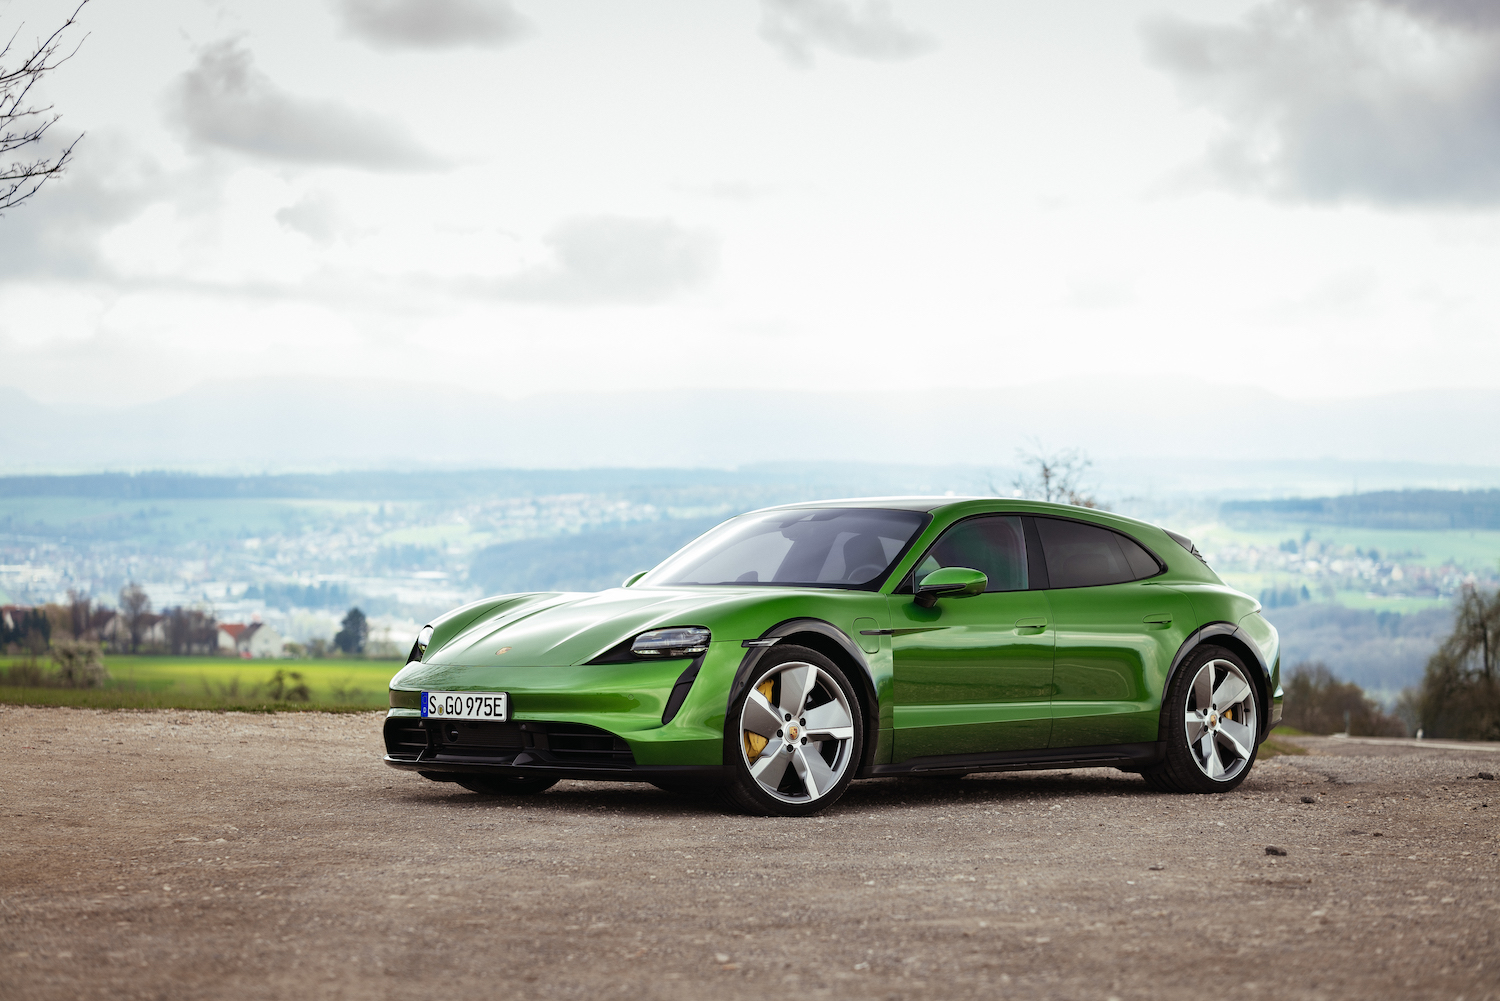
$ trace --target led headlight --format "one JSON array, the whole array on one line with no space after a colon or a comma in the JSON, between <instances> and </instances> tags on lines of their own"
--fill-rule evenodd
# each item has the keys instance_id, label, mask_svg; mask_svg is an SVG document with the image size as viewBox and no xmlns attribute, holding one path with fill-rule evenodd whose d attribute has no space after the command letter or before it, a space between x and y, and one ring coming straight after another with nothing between
<instances>
[{"instance_id":1,"label":"led headlight","mask_svg":"<svg viewBox=\"0 0 1500 1001\"><path fill-rule=\"evenodd\" d=\"M656 657L661 656L695 656L706 651L711 637L710 629L701 627L676 627L649 631L636 637L631 647L632 653L638 656Z\"/></svg>"},{"instance_id":2,"label":"led headlight","mask_svg":"<svg viewBox=\"0 0 1500 1001\"><path fill-rule=\"evenodd\" d=\"M408 662L420 662L424 656L433 634L433 626L429 624L423 627L420 631L408 658Z\"/></svg>"}]
</instances>

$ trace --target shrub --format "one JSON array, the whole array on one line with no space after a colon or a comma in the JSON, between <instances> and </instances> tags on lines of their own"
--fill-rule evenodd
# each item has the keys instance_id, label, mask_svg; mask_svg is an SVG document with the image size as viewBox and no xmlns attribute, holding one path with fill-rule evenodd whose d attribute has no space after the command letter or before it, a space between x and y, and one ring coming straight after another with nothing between
<instances>
[{"instance_id":1,"label":"shrub","mask_svg":"<svg viewBox=\"0 0 1500 1001\"><path fill-rule=\"evenodd\" d=\"M51 658L57 669L56 681L61 687L76 688L91 688L100 686L110 678L104 664L102 649L98 643L82 640L60 640L53 643L51 649Z\"/></svg>"}]
</instances>

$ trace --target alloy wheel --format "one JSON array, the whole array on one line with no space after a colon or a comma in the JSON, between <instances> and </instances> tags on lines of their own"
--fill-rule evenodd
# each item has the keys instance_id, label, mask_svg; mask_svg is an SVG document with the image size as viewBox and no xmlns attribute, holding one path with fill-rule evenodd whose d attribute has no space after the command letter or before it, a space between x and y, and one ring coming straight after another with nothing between
<instances>
[{"instance_id":1,"label":"alloy wheel","mask_svg":"<svg viewBox=\"0 0 1500 1001\"><path fill-rule=\"evenodd\" d=\"M795 661L779 665L766 675L747 696L740 714L740 748L751 777L765 793L786 803L807 804L822 798L837 786L850 766L855 730L851 707L842 689L826 671L811 663Z\"/></svg>"},{"instance_id":2,"label":"alloy wheel","mask_svg":"<svg viewBox=\"0 0 1500 1001\"><path fill-rule=\"evenodd\" d=\"M1231 782L1248 766L1253 756L1257 731L1256 704L1253 687L1237 665L1225 659L1214 659L1204 664L1193 678L1188 696L1184 723L1189 753L1204 775L1216 782Z\"/></svg>"}]
</instances>

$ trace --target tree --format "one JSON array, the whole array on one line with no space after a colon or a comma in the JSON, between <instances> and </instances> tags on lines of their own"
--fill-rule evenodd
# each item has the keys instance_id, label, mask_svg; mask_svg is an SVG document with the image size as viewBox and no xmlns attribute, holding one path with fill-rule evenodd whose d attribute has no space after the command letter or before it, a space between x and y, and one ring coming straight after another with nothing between
<instances>
[{"instance_id":1,"label":"tree","mask_svg":"<svg viewBox=\"0 0 1500 1001\"><path fill-rule=\"evenodd\" d=\"M1084 485L1084 476L1093 465L1086 453L1079 449L1068 449L1052 452L1045 451L1037 442L1029 449L1017 449L1017 458L1024 471L1012 481L1017 495L1030 499L1069 504L1087 508L1098 508L1100 504Z\"/></svg>"},{"instance_id":2,"label":"tree","mask_svg":"<svg viewBox=\"0 0 1500 1001\"><path fill-rule=\"evenodd\" d=\"M1500 681L1497 677L1496 662L1500 657L1500 592L1487 595L1471 585L1465 587L1457 603L1453 632L1428 661L1421 686L1414 698L1421 726L1427 736L1491 740L1500 739Z\"/></svg>"},{"instance_id":3,"label":"tree","mask_svg":"<svg viewBox=\"0 0 1500 1001\"><path fill-rule=\"evenodd\" d=\"M74 148L82 136L76 138L54 157L36 156L44 136L60 118L51 107L32 104L31 89L48 74L73 57L82 43L83 38L65 55L60 54L64 35L75 23L79 13L89 0L82 0L67 20L49 36L33 44L19 64L9 63L20 26L0 50L0 213L21 204L35 194L47 180L62 173L71 159ZM18 156L32 155L33 159L11 159Z\"/></svg>"},{"instance_id":4,"label":"tree","mask_svg":"<svg viewBox=\"0 0 1500 1001\"><path fill-rule=\"evenodd\" d=\"M368 624L364 614L357 606L351 608L342 621L340 630L333 640L335 647L347 655L363 652L368 635Z\"/></svg>"},{"instance_id":5,"label":"tree","mask_svg":"<svg viewBox=\"0 0 1500 1001\"><path fill-rule=\"evenodd\" d=\"M185 608L180 606L166 610L169 648L174 655L214 652L217 646L217 622L212 614L200 609Z\"/></svg>"},{"instance_id":6,"label":"tree","mask_svg":"<svg viewBox=\"0 0 1500 1001\"><path fill-rule=\"evenodd\" d=\"M130 636L130 652L135 654L138 650L147 624L146 619L151 613L151 602L148 594L138 583L132 582L120 590L120 613L124 619Z\"/></svg>"},{"instance_id":7,"label":"tree","mask_svg":"<svg viewBox=\"0 0 1500 1001\"><path fill-rule=\"evenodd\" d=\"M92 626L93 611L91 598L75 589L70 589L67 593L70 631L74 639L83 639Z\"/></svg>"},{"instance_id":8,"label":"tree","mask_svg":"<svg viewBox=\"0 0 1500 1001\"><path fill-rule=\"evenodd\" d=\"M1321 734L1344 732L1357 736L1406 736L1406 727L1400 719L1387 714L1354 683L1339 681L1321 662L1300 663L1293 668L1286 686L1284 718L1287 725L1307 732Z\"/></svg>"}]
</instances>

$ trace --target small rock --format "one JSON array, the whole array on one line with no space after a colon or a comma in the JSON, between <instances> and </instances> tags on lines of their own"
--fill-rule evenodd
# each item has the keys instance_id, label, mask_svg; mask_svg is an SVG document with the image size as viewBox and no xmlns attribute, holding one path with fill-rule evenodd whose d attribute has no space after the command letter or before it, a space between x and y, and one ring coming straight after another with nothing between
<instances>
[{"instance_id":1,"label":"small rock","mask_svg":"<svg viewBox=\"0 0 1500 1001\"><path fill-rule=\"evenodd\" d=\"M1147 869L1154 871L1159 871L1164 870L1165 866L1161 863L1154 863L1156 864L1149 865Z\"/></svg>"},{"instance_id":2,"label":"small rock","mask_svg":"<svg viewBox=\"0 0 1500 1001\"><path fill-rule=\"evenodd\" d=\"M1484 771L1481 771L1470 777L1483 780L1493 781L1495 777L1493 773Z\"/></svg>"},{"instance_id":3,"label":"small rock","mask_svg":"<svg viewBox=\"0 0 1500 1001\"><path fill-rule=\"evenodd\" d=\"M716 953L714 958L717 963L723 964L729 962L729 955L722 953Z\"/></svg>"},{"instance_id":4,"label":"small rock","mask_svg":"<svg viewBox=\"0 0 1500 1001\"><path fill-rule=\"evenodd\" d=\"M1265 854L1272 856L1285 856L1288 854L1286 850L1277 846L1269 845L1265 849Z\"/></svg>"},{"instance_id":5,"label":"small rock","mask_svg":"<svg viewBox=\"0 0 1500 1001\"><path fill-rule=\"evenodd\" d=\"M1308 804L1315 804L1316 800L1314 797L1305 795L1300 798L1301 803Z\"/></svg>"},{"instance_id":6,"label":"small rock","mask_svg":"<svg viewBox=\"0 0 1500 1001\"><path fill-rule=\"evenodd\" d=\"M1383 833L1378 831L1371 834L1372 837L1383 837Z\"/></svg>"}]
</instances>

